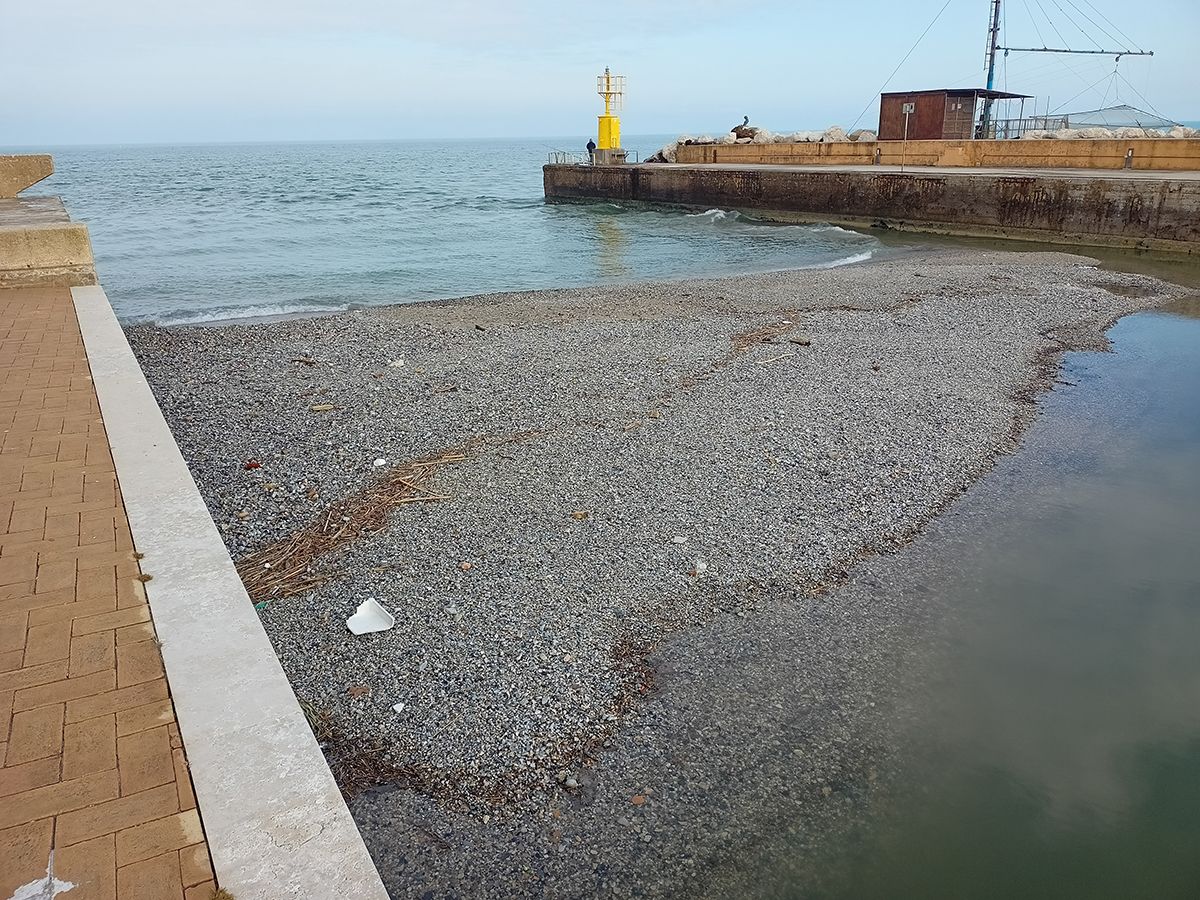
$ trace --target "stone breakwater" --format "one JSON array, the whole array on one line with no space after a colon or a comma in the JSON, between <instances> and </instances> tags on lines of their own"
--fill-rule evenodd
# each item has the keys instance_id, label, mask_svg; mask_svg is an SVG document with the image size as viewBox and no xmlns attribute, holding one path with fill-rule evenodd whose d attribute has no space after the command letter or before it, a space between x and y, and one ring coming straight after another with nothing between
<instances>
[{"instance_id":1,"label":"stone breakwater","mask_svg":"<svg viewBox=\"0 0 1200 900\"><path fill-rule=\"evenodd\" d=\"M420 896L431 888L480 896L541 895L549 878L561 896L689 893L784 816L814 842L867 795L888 752L878 737L900 648L920 613L882 591L851 601L838 588L862 557L900 547L1018 442L1065 349L1105 347L1104 330L1118 316L1171 299L1177 290L1147 277L1109 273L1076 256L952 251L835 270L478 297L377 309L324 318L206 328L130 328L129 337L235 560L335 515L395 467L455 450L427 484L434 501L395 506L383 528L362 533L312 564L313 588L265 604L261 615L287 672L352 789L379 778L399 788L364 792L352 807L393 896ZM396 615L392 630L355 638L343 621L369 596Z\"/></svg>"}]
</instances>

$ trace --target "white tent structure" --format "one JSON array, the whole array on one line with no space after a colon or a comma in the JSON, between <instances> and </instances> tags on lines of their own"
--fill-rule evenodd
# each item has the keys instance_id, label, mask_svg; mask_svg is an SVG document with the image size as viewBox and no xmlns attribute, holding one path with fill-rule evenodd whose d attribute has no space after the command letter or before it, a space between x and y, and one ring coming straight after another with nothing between
<instances>
[{"instance_id":1,"label":"white tent structure","mask_svg":"<svg viewBox=\"0 0 1200 900\"><path fill-rule=\"evenodd\" d=\"M1200 137L1200 130L1189 128L1162 116L1127 105L1116 105L1097 109L1012 120L998 120L996 136L1002 138L1047 139L1085 139L1188 138Z\"/></svg>"},{"instance_id":2,"label":"white tent structure","mask_svg":"<svg viewBox=\"0 0 1200 900\"><path fill-rule=\"evenodd\" d=\"M1180 123L1126 104L1097 109L1058 115L1063 121L1062 127L1070 129L1097 128L1115 129L1120 128L1169 129Z\"/></svg>"}]
</instances>

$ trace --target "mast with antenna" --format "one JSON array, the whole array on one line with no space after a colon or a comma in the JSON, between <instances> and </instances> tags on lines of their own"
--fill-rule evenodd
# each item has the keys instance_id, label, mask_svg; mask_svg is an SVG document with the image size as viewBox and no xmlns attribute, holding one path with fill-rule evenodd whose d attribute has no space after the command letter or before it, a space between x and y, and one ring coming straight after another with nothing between
<instances>
[{"instance_id":1,"label":"mast with antenna","mask_svg":"<svg viewBox=\"0 0 1200 900\"><path fill-rule=\"evenodd\" d=\"M1000 20L1000 8L1001 0L990 0L991 8L990 24L985 59L987 70L986 89L991 92L994 86L996 55L998 47ZM988 135L993 99L990 95L984 98L983 110L979 130L979 137L986 139Z\"/></svg>"},{"instance_id":2,"label":"mast with antenna","mask_svg":"<svg viewBox=\"0 0 1200 900\"><path fill-rule=\"evenodd\" d=\"M999 45L1001 0L989 0L990 6L989 28L985 61L987 72L987 91L993 91L997 51L1003 51L1006 57L1010 52L1113 56L1117 63L1124 56L1154 56L1154 51L1124 49L1120 50L1053 48L1045 46L1039 47L1015 47ZM977 136L986 139L990 127L993 98L985 97L981 119ZM1117 31L1128 40L1118 27Z\"/></svg>"},{"instance_id":3,"label":"mast with antenna","mask_svg":"<svg viewBox=\"0 0 1200 900\"><path fill-rule=\"evenodd\" d=\"M997 34L996 23L998 19L1000 0L992 0L995 9L991 34L991 61L994 66L994 55L997 50L1004 51L1006 55L1010 52L1020 52L1089 55L1113 56L1117 60L1124 56L1154 56L1154 50L1132 50L1127 47L1121 50L1095 49L1081 49L1041 47L1022 47L996 46L996 38ZM1114 25L1118 33L1127 40L1130 38ZM1112 35L1100 26L1101 30L1111 38ZM989 69L989 89L991 86L991 73Z\"/></svg>"}]
</instances>

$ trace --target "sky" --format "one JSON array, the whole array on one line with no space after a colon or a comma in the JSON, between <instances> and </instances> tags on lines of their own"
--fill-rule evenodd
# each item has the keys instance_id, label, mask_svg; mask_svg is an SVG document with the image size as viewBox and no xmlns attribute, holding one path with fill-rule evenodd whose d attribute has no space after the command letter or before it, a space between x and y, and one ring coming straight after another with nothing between
<instances>
[{"instance_id":1,"label":"sky","mask_svg":"<svg viewBox=\"0 0 1200 900\"><path fill-rule=\"evenodd\" d=\"M0 56L0 147L109 143L564 136L591 133L600 107L594 80L606 65L629 79L621 126L626 134L719 133L748 115L753 123L774 131L876 124L878 90L982 85L989 0L867 0L815 3L800 0L509 0L502 2L375 0L207 0L201 3L164 3L160 0L0 0L6 34ZM1123 101L1179 120L1200 120L1200 0L1004 0L1003 44L1155 50L1154 59L1127 57L1115 65L1111 58L1014 53L1001 60L996 86L1037 96L1037 109L1084 110ZM889 76L932 21L932 27L889 82Z\"/></svg>"}]
</instances>

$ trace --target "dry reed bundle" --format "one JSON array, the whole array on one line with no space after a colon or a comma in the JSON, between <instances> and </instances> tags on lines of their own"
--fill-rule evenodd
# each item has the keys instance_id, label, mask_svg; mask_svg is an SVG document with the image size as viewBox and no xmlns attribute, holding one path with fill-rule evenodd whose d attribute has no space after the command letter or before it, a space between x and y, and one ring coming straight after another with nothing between
<instances>
[{"instance_id":1,"label":"dry reed bundle","mask_svg":"<svg viewBox=\"0 0 1200 900\"><path fill-rule=\"evenodd\" d=\"M765 325L754 330L738 333L731 336L731 342L734 353L744 352L754 345L761 343L772 343L774 339L793 330L796 326L792 321L782 321L778 323Z\"/></svg>"},{"instance_id":2,"label":"dry reed bundle","mask_svg":"<svg viewBox=\"0 0 1200 900\"><path fill-rule=\"evenodd\" d=\"M237 562L236 568L251 599L256 605L273 600L296 595L319 586L341 573L315 571L314 564L319 558L344 546L359 536L381 530L386 524L391 512L403 504L430 502L447 499L429 487L434 475L442 465L466 459L466 448L458 448L395 467L386 473L377 483L346 499L331 505L310 524L288 537L252 553Z\"/></svg>"}]
</instances>

